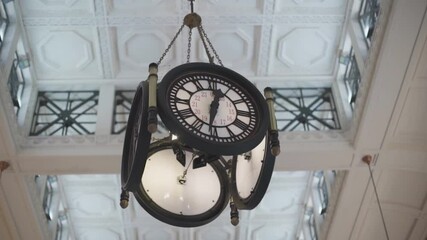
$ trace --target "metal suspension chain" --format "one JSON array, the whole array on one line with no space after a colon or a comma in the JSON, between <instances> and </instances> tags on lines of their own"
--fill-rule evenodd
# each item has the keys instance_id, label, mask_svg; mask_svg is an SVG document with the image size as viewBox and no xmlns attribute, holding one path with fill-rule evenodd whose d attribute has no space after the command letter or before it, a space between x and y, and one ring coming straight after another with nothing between
<instances>
[{"instance_id":1,"label":"metal suspension chain","mask_svg":"<svg viewBox=\"0 0 427 240\"><path fill-rule=\"evenodd\" d=\"M203 37L201 36L203 38L204 37L208 43L213 52L215 57L220 65L223 66L221 59L220 60L219 56L216 51L211 42L207 36L206 32L205 31L201 25L199 26L202 33L203 33Z\"/></svg>"},{"instance_id":2,"label":"metal suspension chain","mask_svg":"<svg viewBox=\"0 0 427 240\"><path fill-rule=\"evenodd\" d=\"M182 31L185 25L184 24L182 25L181 26L178 31L173 38L169 44L165 51L162 55L157 63L158 67L159 66L166 55L176 40L178 36Z\"/></svg>"},{"instance_id":3,"label":"metal suspension chain","mask_svg":"<svg viewBox=\"0 0 427 240\"><path fill-rule=\"evenodd\" d=\"M192 28L189 28L188 44L187 55L187 63L191 62L190 61L191 48L192 32Z\"/></svg>"},{"instance_id":4,"label":"metal suspension chain","mask_svg":"<svg viewBox=\"0 0 427 240\"><path fill-rule=\"evenodd\" d=\"M201 25L197 27L201 39L205 50L210 63L212 64L214 63L213 61L214 59L210 53L209 49L206 42L205 37L204 37L201 29Z\"/></svg>"}]
</instances>

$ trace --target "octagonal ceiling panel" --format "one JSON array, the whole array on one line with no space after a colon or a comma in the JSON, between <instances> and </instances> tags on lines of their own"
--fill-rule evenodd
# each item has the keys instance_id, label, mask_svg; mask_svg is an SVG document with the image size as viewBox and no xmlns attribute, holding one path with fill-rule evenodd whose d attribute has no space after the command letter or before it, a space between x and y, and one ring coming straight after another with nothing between
<instances>
[{"instance_id":1,"label":"octagonal ceiling panel","mask_svg":"<svg viewBox=\"0 0 427 240\"><path fill-rule=\"evenodd\" d=\"M328 26L298 26L286 28L274 28L273 33L272 50L270 58L270 64L269 73L273 75L283 75L283 74L300 76L319 75L332 75L337 57L337 51L339 40L337 34L340 30L341 26Z\"/></svg>"},{"instance_id":2,"label":"octagonal ceiling panel","mask_svg":"<svg viewBox=\"0 0 427 240\"><path fill-rule=\"evenodd\" d=\"M298 14L314 14L329 15L333 15L338 14L343 15L346 7L346 1L336 0L284 0L280 1L277 1L275 8L275 12L279 14L285 14L289 15Z\"/></svg>"},{"instance_id":3,"label":"octagonal ceiling panel","mask_svg":"<svg viewBox=\"0 0 427 240\"><path fill-rule=\"evenodd\" d=\"M93 29L88 28L84 29L70 29L66 30L46 29L32 29L28 31L29 37L33 39L30 43L38 78L41 79L67 79L83 77L101 77L102 75L98 60L99 60L96 36L94 36Z\"/></svg>"},{"instance_id":4,"label":"octagonal ceiling panel","mask_svg":"<svg viewBox=\"0 0 427 240\"><path fill-rule=\"evenodd\" d=\"M255 27L243 27L231 29L219 29L213 26L206 26L204 28L211 42L223 64L225 67L233 69L239 69L239 73L246 76L251 76L256 74L256 47L259 42L259 28ZM197 61L209 62L204 48L202 43L196 31L197 47L193 47L192 51L196 51ZM214 56L214 54L209 48L210 54Z\"/></svg>"},{"instance_id":5,"label":"octagonal ceiling panel","mask_svg":"<svg viewBox=\"0 0 427 240\"><path fill-rule=\"evenodd\" d=\"M178 29L178 27L168 27L167 30L162 31L162 30L151 28L140 28L136 29L132 28L117 28L117 44L119 68L118 77L132 77L145 78L148 72L148 67L150 63L157 62L165 51L171 40ZM180 61L176 58L181 55L180 48L181 44L179 38L165 56L159 68L161 72L171 68L171 66L176 66L177 62L184 63L184 58Z\"/></svg>"},{"instance_id":6,"label":"octagonal ceiling panel","mask_svg":"<svg viewBox=\"0 0 427 240\"><path fill-rule=\"evenodd\" d=\"M171 227L166 228L154 227L149 227L151 228L141 229L138 233L138 239L151 240L160 240L158 239L167 240L176 240L180 239L180 232L178 228L169 228Z\"/></svg>"},{"instance_id":7,"label":"octagonal ceiling panel","mask_svg":"<svg viewBox=\"0 0 427 240\"><path fill-rule=\"evenodd\" d=\"M129 16L142 17L146 16L165 15L165 14L178 13L182 2L177 1L163 0L146 0L142 1L138 0L111 0L108 12L109 16L122 16L120 15Z\"/></svg>"},{"instance_id":8,"label":"octagonal ceiling panel","mask_svg":"<svg viewBox=\"0 0 427 240\"><path fill-rule=\"evenodd\" d=\"M116 227L109 228L107 227L94 227L88 228L83 227L81 228L77 228L76 231L77 239L86 240L95 240L99 239L108 240L118 240L125 239L124 235L121 231L121 230Z\"/></svg>"},{"instance_id":9,"label":"octagonal ceiling panel","mask_svg":"<svg viewBox=\"0 0 427 240\"><path fill-rule=\"evenodd\" d=\"M66 0L20 0L21 4L25 16L34 17L57 17L74 16L87 17L93 14L94 7L92 1Z\"/></svg>"},{"instance_id":10,"label":"octagonal ceiling panel","mask_svg":"<svg viewBox=\"0 0 427 240\"><path fill-rule=\"evenodd\" d=\"M270 223L268 224L253 224L253 225L250 229L248 235L249 235L247 239L254 240L262 240L266 239L271 240L288 240L295 239L296 234L294 229L289 229L289 226L284 224L278 223Z\"/></svg>"},{"instance_id":11,"label":"octagonal ceiling panel","mask_svg":"<svg viewBox=\"0 0 427 240\"><path fill-rule=\"evenodd\" d=\"M237 239L235 228L235 227L230 224L229 226L220 226L222 227L214 226L208 226L204 228L198 228L194 229L193 235L193 239L202 240L233 240Z\"/></svg>"},{"instance_id":12,"label":"octagonal ceiling panel","mask_svg":"<svg viewBox=\"0 0 427 240\"><path fill-rule=\"evenodd\" d=\"M231 14L235 14L236 11L241 11L247 14L261 14L263 10L263 0L244 0L246 1L238 0L207 0L205 1L201 1L200 4L196 2L197 6L197 11L201 13L205 12L209 14L216 13L227 14L227 13Z\"/></svg>"}]
</instances>

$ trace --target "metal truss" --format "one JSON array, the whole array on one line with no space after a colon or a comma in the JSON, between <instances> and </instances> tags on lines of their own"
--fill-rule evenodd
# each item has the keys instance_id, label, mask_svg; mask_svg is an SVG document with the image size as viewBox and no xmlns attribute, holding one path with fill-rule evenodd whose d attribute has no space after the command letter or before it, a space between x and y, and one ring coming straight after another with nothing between
<instances>
[{"instance_id":1,"label":"metal truss","mask_svg":"<svg viewBox=\"0 0 427 240\"><path fill-rule=\"evenodd\" d=\"M331 88L275 88L273 90L275 101L275 107L278 126L279 131L314 131L323 130L340 129L340 125L334 100Z\"/></svg>"},{"instance_id":2,"label":"metal truss","mask_svg":"<svg viewBox=\"0 0 427 240\"><path fill-rule=\"evenodd\" d=\"M349 56L349 61L347 62L344 77L343 79L345 83L348 95L348 101L352 108L354 108L361 80L361 76L353 50L353 48L351 48Z\"/></svg>"},{"instance_id":3,"label":"metal truss","mask_svg":"<svg viewBox=\"0 0 427 240\"><path fill-rule=\"evenodd\" d=\"M361 25L364 34L369 46L373 34L378 17L380 9L380 5L378 0L363 0L361 4L359 12L359 21Z\"/></svg>"},{"instance_id":4,"label":"metal truss","mask_svg":"<svg viewBox=\"0 0 427 240\"><path fill-rule=\"evenodd\" d=\"M115 92L114 110L113 115L112 134L121 134L121 133L125 132L127 123L133 98L134 97L135 91L131 90L123 90L119 91Z\"/></svg>"},{"instance_id":5,"label":"metal truss","mask_svg":"<svg viewBox=\"0 0 427 240\"><path fill-rule=\"evenodd\" d=\"M94 134L96 125L97 113L97 109L99 93L98 91L43 91L38 93L37 103L34 112L30 134L31 136L46 135L50 136L55 135L85 135Z\"/></svg>"},{"instance_id":6,"label":"metal truss","mask_svg":"<svg viewBox=\"0 0 427 240\"><path fill-rule=\"evenodd\" d=\"M125 132L129 115L132 102L135 94L135 90L120 90L115 92L115 102L114 111L113 115L112 134L120 134ZM161 134L169 132L158 116L158 128L157 133Z\"/></svg>"}]
</instances>

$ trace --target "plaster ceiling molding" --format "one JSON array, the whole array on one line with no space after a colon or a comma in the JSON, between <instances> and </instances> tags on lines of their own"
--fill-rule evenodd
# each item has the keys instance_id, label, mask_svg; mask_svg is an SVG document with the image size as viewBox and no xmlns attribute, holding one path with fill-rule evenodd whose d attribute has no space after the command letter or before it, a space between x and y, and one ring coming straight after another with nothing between
<instances>
[{"instance_id":1,"label":"plaster ceiling molding","mask_svg":"<svg viewBox=\"0 0 427 240\"><path fill-rule=\"evenodd\" d=\"M42 62L46 65L57 71L68 70L82 70L90 64L94 60L93 55L92 43L76 31L70 30L72 31L52 31L43 39L38 43L39 47L39 50Z\"/></svg>"},{"instance_id":2,"label":"plaster ceiling molding","mask_svg":"<svg viewBox=\"0 0 427 240\"><path fill-rule=\"evenodd\" d=\"M150 63L157 62L165 50L171 40L170 36L166 36L162 31L153 29L147 30L131 30L127 31L122 29L117 31L119 37L118 44L120 67L120 76L128 76L133 74L131 73L140 73L137 75L141 79L141 73L145 73L148 77L148 67ZM163 60L161 66L169 65L173 61L176 59L176 53L177 45L174 45L169 51ZM121 38L120 35L125 31L126 31Z\"/></svg>"},{"instance_id":3,"label":"plaster ceiling molding","mask_svg":"<svg viewBox=\"0 0 427 240\"><path fill-rule=\"evenodd\" d=\"M285 140L291 142L295 142L302 141L306 142L321 141L321 142L328 141L337 141L348 142L350 138L349 139L349 134L347 131L339 130L329 130L327 131L320 131L316 132L312 131L300 131L286 132L282 132L281 131L280 136L284 136Z\"/></svg>"},{"instance_id":4,"label":"plaster ceiling molding","mask_svg":"<svg viewBox=\"0 0 427 240\"><path fill-rule=\"evenodd\" d=\"M87 146L95 143L95 136L93 135L81 135L77 136L31 136L26 138L22 145L22 146L29 147L37 147L46 146L50 147L55 146L76 146L83 145Z\"/></svg>"},{"instance_id":5,"label":"plaster ceiling molding","mask_svg":"<svg viewBox=\"0 0 427 240\"><path fill-rule=\"evenodd\" d=\"M101 240L99 239L106 240L120 240L124 239L124 236L115 229L105 228L93 227L89 227L91 228L77 228L76 231L78 236L77 239L84 240Z\"/></svg>"},{"instance_id":6,"label":"plaster ceiling molding","mask_svg":"<svg viewBox=\"0 0 427 240\"><path fill-rule=\"evenodd\" d=\"M276 2L275 12L279 14L293 15L294 14L314 15L317 14L321 15L324 14L337 15L337 14L341 15L345 15L345 12L347 1L337 0L285 0L281 1Z\"/></svg>"},{"instance_id":7,"label":"plaster ceiling molding","mask_svg":"<svg viewBox=\"0 0 427 240\"><path fill-rule=\"evenodd\" d=\"M23 11L25 17L32 16L44 17L73 16L75 17L86 16L86 17L93 13L93 8L90 1L66 0L22 0L20 5Z\"/></svg>"},{"instance_id":8,"label":"plaster ceiling molding","mask_svg":"<svg viewBox=\"0 0 427 240\"><path fill-rule=\"evenodd\" d=\"M131 222L142 222L146 224L149 223L152 225L156 225L161 224L161 226L169 226L151 216L150 214L146 212L144 208L141 206L132 193L130 193L130 197L129 204L128 208L124 209L124 211L128 211L128 213L127 213L130 217ZM121 192L117 191L117 195Z\"/></svg>"},{"instance_id":9,"label":"plaster ceiling molding","mask_svg":"<svg viewBox=\"0 0 427 240\"><path fill-rule=\"evenodd\" d=\"M240 15L254 14L258 14L262 13L263 9L263 2L267 0L210 0L204 1L196 2L195 6L198 13L204 13L208 14L217 13L228 15L230 13L235 14L237 9L243 14Z\"/></svg>"},{"instance_id":10,"label":"plaster ceiling molding","mask_svg":"<svg viewBox=\"0 0 427 240\"><path fill-rule=\"evenodd\" d=\"M291 183L294 184L303 185L305 186L307 181L309 178L310 174L313 174L309 171L274 171L273 173L272 180L275 183L282 185L283 184L287 184ZM278 188L282 188L279 185Z\"/></svg>"},{"instance_id":11,"label":"plaster ceiling molding","mask_svg":"<svg viewBox=\"0 0 427 240\"><path fill-rule=\"evenodd\" d=\"M194 235L193 239L202 240L238 240L238 238L236 235L235 227L230 224L230 226L225 226L219 227L208 225L202 228L198 228L194 229ZM222 223L226 223L228 222L224 222Z\"/></svg>"},{"instance_id":12,"label":"plaster ceiling molding","mask_svg":"<svg viewBox=\"0 0 427 240\"><path fill-rule=\"evenodd\" d=\"M236 68L240 69L238 73L245 75L249 73L252 75L255 73L253 56L256 55L254 46L254 42L259 41L258 39L254 39L256 29L252 27L241 27L236 29L228 29L211 31L205 28L205 30L213 46L217 52L225 67L236 69ZM199 37L197 43L197 55L198 59L205 62L209 62L202 42ZM209 49L210 54L214 56L213 51Z\"/></svg>"},{"instance_id":13,"label":"plaster ceiling molding","mask_svg":"<svg viewBox=\"0 0 427 240\"><path fill-rule=\"evenodd\" d=\"M418 219L410 213L406 213L399 211L387 210L383 209L386 224L387 224L388 235L393 239L409 239L411 233ZM385 230L382 222L380 213L376 204L371 206L362 223L361 229L359 232L359 238L355 239L367 239L386 240Z\"/></svg>"},{"instance_id":14,"label":"plaster ceiling molding","mask_svg":"<svg viewBox=\"0 0 427 240\"><path fill-rule=\"evenodd\" d=\"M393 135L394 141L407 143L416 145L420 145L425 146L427 143L427 129L425 126L425 120L427 117L427 110L424 105L427 101L427 95L425 94L427 90L427 86L419 86L415 88L410 88L406 96L404 104L403 109L400 115Z\"/></svg>"},{"instance_id":15,"label":"plaster ceiling molding","mask_svg":"<svg viewBox=\"0 0 427 240\"><path fill-rule=\"evenodd\" d=\"M118 218L117 208L118 204L118 200L116 196L110 196L114 194L112 192L108 195L104 193L97 193L81 192L69 190L67 194L69 201L69 207L71 214L74 218L96 218L107 218L105 217Z\"/></svg>"},{"instance_id":16,"label":"plaster ceiling molding","mask_svg":"<svg viewBox=\"0 0 427 240\"><path fill-rule=\"evenodd\" d=\"M270 185L263 199L257 208L253 210L253 215L250 216L255 218L255 215L261 215L270 214L274 215L289 214L298 214L299 210L304 203L304 195L307 184L306 178L299 183L295 182L287 184L283 184L278 183L277 179L273 179L270 183Z\"/></svg>"},{"instance_id":17,"label":"plaster ceiling molding","mask_svg":"<svg viewBox=\"0 0 427 240\"><path fill-rule=\"evenodd\" d=\"M138 228L138 239L151 240L178 240L180 235L180 231L179 228L176 228L168 226L169 227L156 227Z\"/></svg>"},{"instance_id":18,"label":"plaster ceiling molding","mask_svg":"<svg viewBox=\"0 0 427 240\"><path fill-rule=\"evenodd\" d=\"M93 187L94 185L95 184L99 186L118 186L118 175L112 174L82 174L80 175L61 175L60 177L61 181L65 186L65 188L74 186L78 187L82 187L87 186Z\"/></svg>"},{"instance_id":19,"label":"plaster ceiling molding","mask_svg":"<svg viewBox=\"0 0 427 240\"><path fill-rule=\"evenodd\" d=\"M316 71L323 71L332 69L333 63L331 56L333 42L320 28L316 27L311 28L307 27L295 27L280 37L277 43L277 60L288 69L303 73L303 70L309 70L309 74L313 74Z\"/></svg>"},{"instance_id":20,"label":"plaster ceiling molding","mask_svg":"<svg viewBox=\"0 0 427 240\"><path fill-rule=\"evenodd\" d=\"M381 175L378 185L379 192L378 192L381 202L401 205L414 208L420 210L422 209L426 202L427 196L427 173L409 171L389 170L384 170ZM375 203L377 199L373 199L372 202Z\"/></svg>"},{"instance_id":21,"label":"plaster ceiling molding","mask_svg":"<svg viewBox=\"0 0 427 240\"><path fill-rule=\"evenodd\" d=\"M91 28L82 27L78 29L59 30L50 28L42 28L32 29L28 32L32 40L30 43L34 50L34 64L38 79L49 80L84 78L97 78L102 76L102 72L97 61L98 57L94 54L99 54L95 47L97 43L94 41L95 33Z\"/></svg>"},{"instance_id":22,"label":"plaster ceiling molding","mask_svg":"<svg viewBox=\"0 0 427 240\"><path fill-rule=\"evenodd\" d=\"M257 75L260 76L266 76L268 72L268 68L270 52L271 47L272 25L268 24L269 25L264 25L260 27L261 29L259 34L259 38L258 51L255 56L257 63L256 61L257 69Z\"/></svg>"},{"instance_id":23,"label":"plaster ceiling molding","mask_svg":"<svg viewBox=\"0 0 427 240\"><path fill-rule=\"evenodd\" d=\"M144 16L151 15L149 16L157 15L155 16L169 15L173 12L178 13L179 8L178 1L156 0L146 0L142 1L138 0L108 0L110 8L108 14L112 16Z\"/></svg>"},{"instance_id":24,"label":"plaster ceiling molding","mask_svg":"<svg viewBox=\"0 0 427 240\"><path fill-rule=\"evenodd\" d=\"M247 239L254 240L266 240L264 239L273 240L288 240L295 239L295 234L292 234L290 230L285 226L281 224L268 223L260 226L255 227L255 224L253 225L251 230L249 232L249 238Z\"/></svg>"}]
</instances>

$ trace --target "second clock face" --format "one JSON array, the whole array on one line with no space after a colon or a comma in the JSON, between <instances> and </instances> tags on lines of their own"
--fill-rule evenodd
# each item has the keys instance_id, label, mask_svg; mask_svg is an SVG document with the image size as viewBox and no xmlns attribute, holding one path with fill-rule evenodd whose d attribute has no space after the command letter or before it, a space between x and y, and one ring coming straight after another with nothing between
<instances>
[{"instance_id":1,"label":"second clock face","mask_svg":"<svg viewBox=\"0 0 427 240\"><path fill-rule=\"evenodd\" d=\"M169 128L186 142L190 138L199 140L188 143L191 147L195 143L199 149L201 144L222 144L221 152L212 152L218 154L234 154L243 152L257 145L262 139L267 127L267 110L264 98L252 83L236 73L228 69L210 64L197 63L182 65L185 71L177 71L171 70L162 81L159 88L159 102L161 109L160 115L166 124L170 124ZM234 144L244 143L244 145L238 147ZM229 152L226 147L235 148ZM212 149L211 145L205 147ZM216 68L221 68L215 73ZM241 149L242 146L247 149ZM193 68L189 68L190 64Z\"/></svg>"}]
</instances>

